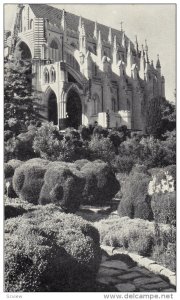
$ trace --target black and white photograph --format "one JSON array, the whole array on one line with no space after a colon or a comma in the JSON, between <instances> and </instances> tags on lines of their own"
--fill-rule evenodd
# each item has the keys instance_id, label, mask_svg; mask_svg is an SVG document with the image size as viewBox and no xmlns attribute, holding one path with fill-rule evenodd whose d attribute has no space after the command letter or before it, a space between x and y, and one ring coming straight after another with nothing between
<instances>
[{"instance_id":1,"label":"black and white photograph","mask_svg":"<svg viewBox=\"0 0 180 300\"><path fill-rule=\"evenodd\" d=\"M2 91L3 125L3 189L3 292L6 298L17 298L28 293L47 293L63 298L68 293L73 293L74 297L82 293L92 293L100 299L111 298L111 295L122 295L121 299L130 299L129 295L147 295L146 299L175 299L177 290L176 275L177 270L176 247L176 121L176 8L176 3L44 3L39 1L32 3L3 3L3 35L1 41L3 45L3 87ZM147 298L151 293L158 298Z\"/></svg>"}]
</instances>

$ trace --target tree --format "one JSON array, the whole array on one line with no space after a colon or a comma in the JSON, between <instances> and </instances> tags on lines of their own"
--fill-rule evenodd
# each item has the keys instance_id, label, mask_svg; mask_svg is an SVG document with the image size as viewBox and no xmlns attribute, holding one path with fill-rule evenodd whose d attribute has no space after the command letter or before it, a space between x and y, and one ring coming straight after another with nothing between
<instances>
[{"instance_id":1,"label":"tree","mask_svg":"<svg viewBox=\"0 0 180 300\"><path fill-rule=\"evenodd\" d=\"M33 75L31 71L32 67L31 62L27 61L15 60L11 60L5 61L4 70L4 116L5 130L10 129L17 135L24 126L25 122L31 120L39 120L38 105L38 98L32 87L32 81Z\"/></svg>"},{"instance_id":2,"label":"tree","mask_svg":"<svg viewBox=\"0 0 180 300\"><path fill-rule=\"evenodd\" d=\"M146 105L146 133L150 135L153 135L157 137L159 136L161 127L161 117L162 119L161 112L161 108L160 103L161 99L158 97L159 98L152 98Z\"/></svg>"}]
</instances>

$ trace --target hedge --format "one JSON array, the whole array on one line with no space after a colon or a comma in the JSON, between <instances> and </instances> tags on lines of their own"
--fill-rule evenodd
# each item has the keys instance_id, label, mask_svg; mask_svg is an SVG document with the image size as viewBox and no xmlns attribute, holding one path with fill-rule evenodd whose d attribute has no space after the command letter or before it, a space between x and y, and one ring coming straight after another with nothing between
<instances>
[{"instance_id":1,"label":"hedge","mask_svg":"<svg viewBox=\"0 0 180 300\"><path fill-rule=\"evenodd\" d=\"M44 175L47 169L47 167L49 163L49 161L44 160L37 158L29 160L22 165L18 168L15 171L13 178L13 187L16 193L21 199L29 202L34 204L38 204L39 196L42 187L44 182Z\"/></svg>"},{"instance_id":2,"label":"hedge","mask_svg":"<svg viewBox=\"0 0 180 300\"><path fill-rule=\"evenodd\" d=\"M81 173L77 169L74 164L67 163L61 162L54 162L49 165L46 173L44 179L44 184L41 191L39 201L40 204L54 203L60 206L67 212L75 212L79 207L82 201L82 194L85 182L84 178L83 178Z\"/></svg>"}]
</instances>

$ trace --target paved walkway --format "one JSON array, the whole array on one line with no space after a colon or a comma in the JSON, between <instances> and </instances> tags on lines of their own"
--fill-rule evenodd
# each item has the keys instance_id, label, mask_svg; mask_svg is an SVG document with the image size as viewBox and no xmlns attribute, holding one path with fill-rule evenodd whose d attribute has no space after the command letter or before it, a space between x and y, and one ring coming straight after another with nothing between
<instances>
[{"instance_id":1,"label":"paved walkway","mask_svg":"<svg viewBox=\"0 0 180 300\"><path fill-rule=\"evenodd\" d=\"M102 260L97 277L96 281L98 286L98 291L109 292L174 292L176 291L174 286L168 282L168 280L159 275L155 274L143 267L138 266L137 263L132 260L128 255L124 254L117 254L110 256L103 250Z\"/></svg>"}]
</instances>

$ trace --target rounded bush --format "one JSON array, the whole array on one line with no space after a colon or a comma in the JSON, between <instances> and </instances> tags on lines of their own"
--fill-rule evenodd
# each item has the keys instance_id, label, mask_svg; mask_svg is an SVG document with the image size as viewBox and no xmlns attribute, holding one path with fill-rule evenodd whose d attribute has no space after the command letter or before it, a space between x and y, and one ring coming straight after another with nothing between
<instances>
[{"instance_id":1,"label":"rounded bush","mask_svg":"<svg viewBox=\"0 0 180 300\"><path fill-rule=\"evenodd\" d=\"M131 218L139 218L143 219L152 220L153 219L153 215L151 207L151 198L148 193L148 186L151 178L147 174L138 172L132 172L124 183L122 187L122 198L119 204L118 208L118 212L120 216L120 217L127 216Z\"/></svg>"},{"instance_id":2,"label":"rounded bush","mask_svg":"<svg viewBox=\"0 0 180 300\"><path fill-rule=\"evenodd\" d=\"M74 164L58 162L54 162L49 165L44 178L44 184L41 191L40 196L39 203L41 204L54 203L60 206L67 212L75 212L79 207L81 203L82 194L84 186L85 181L80 173L77 169Z\"/></svg>"},{"instance_id":3,"label":"rounded bush","mask_svg":"<svg viewBox=\"0 0 180 300\"><path fill-rule=\"evenodd\" d=\"M36 158L37 159L33 159L29 160L16 169L13 178L13 187L16 193L21 199L34 204L38 204L39 197L42 186L44 182L44 175L47 169L47 167L49 163L49 161Z\"/></svg>"},{"instance_id":4,"label":"rounded bush","mask_svg":"<svg viewBox=\"0 0 180 300\"><path fill-rule=\"evenodd\" d=\"M95 284L95 280L101 257L101 252L99 242L99 235L97 230L81 218L73 215L63 213L53 206L49 205L13 219L5 220L5 292L12 292L78 292L87 291Z\"/></svg>"},{"instance_id":5,"label":"rounded bush","mask_svg":"<svg viewBox=\"0 0 180 300\"><path fill-rule=\"evenodd\" d=\"M83 192L83 202L86 204L101 205L107 203L112 200L112 199L118 191L120 187L119 183L115 176L115 175L110 166L106 163L100 160L96 160L96 161L86 163L81 169L81 174L82 172L84 179L85 177L85 184Z\"/></svg>"},{"instance_id":6,"label":"rounded bush","mask_svg":"<svg viewBox=\"0 0 180 300\"><path fill-rule=\"evenodd\" d=\"M4 173L5 179L13 176L14 172L14 170L12 166L10 164L6 163L4 165Z\"/></svg>"}]
</instances>

